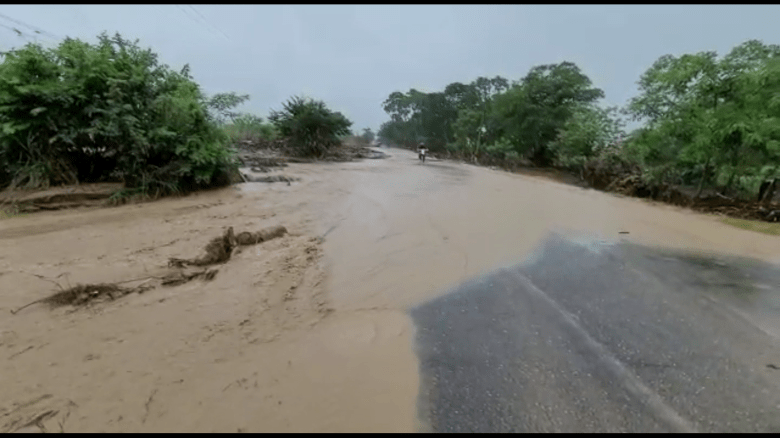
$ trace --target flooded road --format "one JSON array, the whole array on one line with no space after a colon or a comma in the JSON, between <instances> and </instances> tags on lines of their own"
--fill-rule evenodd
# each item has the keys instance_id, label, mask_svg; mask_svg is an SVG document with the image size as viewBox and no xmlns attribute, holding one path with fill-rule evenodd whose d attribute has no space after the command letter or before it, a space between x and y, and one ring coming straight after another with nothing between
<instances>
[{"instance_id":1,"label":"flooded road","mask_svg":"<svg viewBox=\"0 0 780 438\"><path fill-rule=\"evenodd\" d=\"M274 171L296 178L291 184L246 184L149 203L108 208L57 211L5 219L0 224L0 431L115 432L312 432L525 431L776 431L778 406L778 277L776 268L753 261L780 262L780 239L727 226L715 218L532 177L430 159L422 166L413 152L389 149L390 158L347 163L292 164ZM155 288L82 308L35 305L9 313L75 284L144 284L167 273L169 257L194 257L227 229L254 231L277 225L286 227L290 235L244 248L219 266L213 279Z\"/></svg>"},{"instance_id":2,"label":"flooded road","mask_svg":"<svg viewBox=\"0 0 780 438\"><path fill-rule=\"evenodd\" d=\"M418 328L418 348L423 376L421 399L422 413L434 431L448 432L780 432L779 349L775 339L744 319L739 311L752 312L758 306L777 313L780 308L767 302L772 294L765 286L780 284L780 269L751 263L743 268L737 260L720 265L720 261L663 252L625 243L587 246L551 236L539 249L539 254L529 263L498 271L460 286L450 294L420 306L412 312Z\"/></svg>"},{"instance_id":3,"label":"flooded road","mask_svg":"<svg viewBox=\"0 0 780 438\"><path fill-rule=\"evenodd\" d=\"M412 152L390 149L391 158L341 165L349 179L342 201L321 217L330 277L328 286L336 323L339 314L369 314L372 324L342 326L342 337L357 337L396 331L404 342L373 340L360 347L364 363L381 364L381 374L388 385L359 408L367 413L385 406L408 406L409 421L395 421L392 430L485 431L612 431L775 430L778 423L770 418L780 410L767 382L778 383L767 364L780 362L776 354L778 277L773 275L751 287L762 289L762 305L738 306L739 287L722 279L704 279L693 296L671 294L692 278L709 275L699 265L680 262L638 262L631 274L621 261L627 249L590 259L591 252L573 252L571 241L598 247L611 244L639 245L649 251L686 250L690 257L743 256L775 262L780 259L780 239L729 227L710 217L550 181L433 159L421 165ZM558 240L554 261L539 251L548 246L553 232ZM546 278L541 297L528 292L539 276ZM368 366L349 369L360 379L376 373ZM721 285L703 299L712 282ZM734 322L722 325L724 311ZM559 312L575 316L576 326ZM686 335L684 327L697 332Z\"/></svg>"}]
</instances>

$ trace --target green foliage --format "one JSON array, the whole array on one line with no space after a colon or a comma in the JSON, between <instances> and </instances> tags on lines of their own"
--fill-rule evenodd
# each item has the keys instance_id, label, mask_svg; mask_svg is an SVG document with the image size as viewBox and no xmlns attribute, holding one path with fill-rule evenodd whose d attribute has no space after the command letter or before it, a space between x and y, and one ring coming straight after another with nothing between
<instances>
[{"instance_id":1,"label":"green foliage","mask_svg":"<svg viewBox=\"0 0 780 438\"><path fill-rule=\"evenodd\" d=\"M551 164L554 158L549 146L555 140L567 122L581 106L592 104L604 96L603 90L593 88L589 78L581 72L575 64L566 61L555 65L535 66L511 91L502 95L496 101L497 114L503 123L503 133L513 142L518 152L529 157L538 164L545 165Z\"/></svg>"},{"instance_id":2,"label":"green foliage","mask_svg":"<svg viewBox=\"0 0 780 438\"><path fill-rule=\"evenodd\" d=\"M691 173L700 172L700 184L709 183L722 187L724 193L735 187L737 194L747 196L754 192L763 178L773 177L780 161L780 47L752 40L739 45L720 60L713 51L678 57L667 55L660 58L639 78L640 94L630 102L627 111L634 119L647 121L647 125L642 132L628 147L647 172L665 181L676 182L687 179Z\"/></svg>"},{"instance_id":3,"label":"green foliage","mask_svg":"<svg viewBox=\"0 0 780 438\"><path fill-rule=\"evenodd\" d=\"M623 135L622 122L617 116L617 108L609 108L605 109L594 105L583 105L576 108L572 114L566 121L558 134L558 138L550 143L549 147L555 156L558 163L566 167L577 166L611 148L615 148Z\"/></svg>"},{"instance_id":4,"label":"green foliage","mask_svg":"<svg viewBox=\"0 0 780 438\"><path fill-rule=\"evenodd\" d=\"M604 95L575 64L568 62L533 67L523 78L510 84L506 79L481 77L470 83L453 82L441 92L425 93L415 90L391 93L382 105L391 118L381 126L378 135L384 142L410 148L424 140L432 150L440 150L476 161L513 160L529 159L538 165L558 165L575 169L594 159L626 169L641 169L641 178L650 183L692 185L700 188L716 186L726 193L753 197L762 182L780 176L780 47L752 40L739 45L721 58L714 52L662 56L638 79L639 92L622 112L644 125L627 136L623 132L623 124L615 108L604 109L597 104Z\"/></svg>"},{"instance_id":5,"label":"green foliage","mask_svg":"<svg viewBox=\"0 0 780 438\"><path fill-rule=\"evenodd\" d=\"M247 141L254 142L260 140L274 140L279 138L279 132L273 124L269 123L264 123L262 118L258 116L250 114L239 114L229 124L223 125L223 129L232 144L243 141Z\"/></svg>"},{"instance_id":6,"label":"green foliage","mask_svg":"<svg viewBox=\"0 0 780 438\"><path fill-rule=\"evenodd\" d=\"M493 137L483 135L494 131L489 128L495 125L489 118L492 97L508 88L508 81L502 77L488 78L481 77L469 84L453 83L447 86L443 92L424 93L414 89L406 93L394 92L383 102L382 107L388 114L391 120L380 127L379 136L384 142L407 147L413 147L423 140L432 151L444 151L451 144L455 142L461 145L471 145L478 137L480 142ZM460 126L456 126L463 111L471 115L463 117L470 119L476 116L478 121L474 123L461 121Z\"/></svg>"},{"instance_id":7,"label":"green foliage","mask_svg":"<svg viewBox=\"0 0 780 438\"><path fill-rule=\"evenodd\" d=\"M342 136L350 134L350 127L352 123L343 114L329 110L324 102L295 96L284 103L282 111L272 111L269 117L270 121L278 130L281 135L287 138L298 153L305 156L320 156L333 147L340 144Z\"/></svg>"},{"instance_id":8,"label":"green foliage","mask_svg":"<svg viewBox=\"0 0 780 438\"><path fill-rule=\"evenodd\" d=\"M376 137L373 131L369 128L364 128L363 132L360 137L365 144L370 144L374 141Z\"/></svg>"},{"instance_id":9,"label":"green foliage","mask_svg":"<svg viewBox=\"0 0 780 438\"><path fill-rule=\"evenodd\" d=\"M155 53L117 35L110 37L103 32L95 45L67 38L57 48L47 49L33 43L6 55L0 67L0 165L6 173L0 175L0 186L12 185L45 186L50 184L116 180L122 180L129 189L139 189L145 193L162 194L220 184L235 165L224 135L210 119L202 92L189 76L189 67L177 73L159 62Z\"/></svg>"},{"instance_id":10,"label":"green foliage","mask_svg":"<svg viewBox=\"0 0 780 438\"><path fill-rule=\"evenodd\" d=\"M212 96L206 101L206 105L210 112L210 116L214 118L214 120L221 124L224 123L235 122L236 118L241 117L243 114L232 111L231 110L249 100L250 96L248 95L239 95L234 92L230 92L226 93L219 93Z\"/></svg>"},{"instance_id":11,"label":"green foliage","mask_svg":"<svg viewBox=\"0 0 780 438\"><path fill-rule=\"evenodd\" d=\"M555 159L555 152L550 147L563 129L576 130L575 125L566 125L583 108L603 97L603 91L593 87L589 79L572 63L564 62L560 64L534 67L523 79L510 86L509 80L498 76L493 78L479 77L468 85L458 82L447 85L443 92L423 93L413 89L406 93L392 92L382 106L390 116L390 121L382 125L379 134L383 141L409 147L423 140L433 151L440 150L454 151L476 161L486 156L500 156L506 159L532 158L541 164L549 164ZM600 118L599 112L592 126L610 129L613 125ZM600 139L610 133L593 134ZM560 145L559 151L572 152Z\"/></svg>"},{"instance_id":12,"label":"green foliage","mask_svg":"<svg viewBox=\"0 0 780 438\"><path fill-rule=\"evenodd\" d=\"M475 159L479 156L483 149L485 133L484 122L484 113L477 109L462 109L458 114L458 116L453 126L454 134L458 148L471 158Z\"/></svg>"},{"instance_id":13,"label":"green foliage","mask_svg":"<svg viewBox=\"0 0 780 438\"><path fill-rule=\"evenodd\" d=\"M510 141L505 138L501 138L484 149L489 154L501 160L516 161L520 159L520 155L515 149L513 145Z\"/></svg>"}]
</instances>

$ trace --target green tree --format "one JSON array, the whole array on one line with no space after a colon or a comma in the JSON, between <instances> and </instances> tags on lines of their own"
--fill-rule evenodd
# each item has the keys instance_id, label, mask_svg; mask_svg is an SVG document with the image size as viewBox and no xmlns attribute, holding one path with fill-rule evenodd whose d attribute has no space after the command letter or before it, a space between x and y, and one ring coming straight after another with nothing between
<instances>
[{"instance_id":1,"label":"green tree","mask_svg":"<svg viewBox=\"0 0 780 438\"><path fill-rule=\"evenodd\" d=\"M459 112L459 116L454 125L456 144L459 149L467 154L472 161L476 162L484 146L484 116L481 110L475 109L464 109Z\"/></svg>"},{"instance_id":2,"label":"green tree","mask_svg":"<svg viewBox=\"0 0 780 438\"><path fill-rule=\"evenodd\" d=\"M660 58L639 78L640 95L631 100L627 111L634 119L647 121L646 129L629 145L629 149L651 177L684 183L688 175L698 174L698 194L712 174L726 194L737 181L743 191L751 191L758 187L760 178L772 173L777 166L778 156L776 152L778 109L773 100L780 90L780 85L776 79L780 47L752 40L739 45L720 60L713 51L678 57L667 55Z\"/></svg>"},{"instance_id":3,"label":"green tree","mask_svg":"<svg viewBox=\"0 0 780 438\"><path fill-rule=\"evenodd\" d=\"M610 148L615 148L620 138L624 135L622 122L617 115L618 111L616 107L602 108L596 105L589 104L576 107L572 115L564 124L557 139L550 144L550 149L558 163L567 166L580 166L585 162Z\"/></svg>"},{"instance_id":4,"label":"green tree","mask_svg":"<svg viewBox=\"0 0 780 438\"><path fill-rule=\"evenodd\" d=\"M461 149L465 147L473 160L477 160L486 144L494 143L499 137L498 133L500 125L493 116L493 102L495 97L506 91L509 87L509 82L504 78L497 76L491 79L484 77L479 77L466 87L461 84L451 84L450 91L454 96L459 96L460 100L457 105L453 105L453 109L458 111L454 116L455 121L451 123L454 136L459 139L457 143Z\"/></svg>"},{"instance_id":5,"label":"green tree","mask_svg":"<svg viewBox=\"0 0 780 438\"><path fill-rule=\"evenodd\" d=\"M237 107L249 100L250 96L248 95L240 95L234 92L228 92L226 93L219 93L214 95L207 99L206 105L210 112L210 115L220 124L226 123L236 120L234 119L242 114L240 113L232 111L232 109Z\"/></svg>"},{"instance_id":6,"label":"green tree","mask_svg":"<svg viewBox=\"0 0 780 438\"><path fill-rule=\"evenodd\" d=\"M349 134L352 123L343 114L329 110L324 102L295 96L283 104L283 109L279 111L272 111L269 118L281 135L289 139L296 151L302 155L311 156L322 156L326 151L340 143L340 137Z\"/></svg>"},{"instance_id":7,"label":"green tree","mask_svg":"<svg viewBox=\"0 0 780 438\"><path fill-rule=\"evenodd\" d=\"M553 159L549 146L558 136L559 132L578 108L583 105L591 104L604 97L603 91L593 87L589 78L572 62L563 62L559 64L535 66L521 81L496 98L496 116L501 120L502 126L501 132L514 146L518 153L529 157L538 165L549 165Z\"/></svg>"},{"instance_id":8,"label":"green tree","mask_svg":"<svg viewBox=\"0 0 780 438\"><path fill-rule=\"evenodd\" d=\"M159 62L156 54L117 34L111 37L104 33L99 36L97 45L67 38L55 48L45 49L36 44L29 44L4 56L0 71L0 166L6 172L0 175L0 185L45 186L51 184L114 180L124 181L126 187L138 193L166 193L225 183L229 174L235 170L235 161L222 133L209 119L203 96L197 84L190 79L188 66L177 73Z\"/></svg>"}]
</instances>

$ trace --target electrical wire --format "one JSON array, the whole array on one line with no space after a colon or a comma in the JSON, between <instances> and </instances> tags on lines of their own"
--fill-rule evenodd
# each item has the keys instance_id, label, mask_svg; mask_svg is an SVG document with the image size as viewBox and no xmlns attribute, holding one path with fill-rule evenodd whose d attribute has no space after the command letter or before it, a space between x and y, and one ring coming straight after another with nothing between
<instances>
[{"instance_id":1,"label":"electrical wire","mask_svg":"<svg viewBox=\"0 0 780 438\"><path fill-rule=\"evenodd\" d=\"M20 30L13 27L8 26L4 24L0 23L0 26L12 31L16 33L18 35L16 36L22 37L30 34L26 34L26 32L20 31Z\"/></svg>"},{"instance_id":2,"label":"electrical wire","mask_svg":"<svg viewBox=\"0 0 780 438\"><path fill-rule=\"evenodd\" d=\"M3 18L14 23L25 27L32 30L34 33L38 34L57 40L62 39L57 35L53 34L35 26L30 25L1 13L0 14L0 18Z\"/></svg>"},{"instance_id":3,"label":"electrical wire","mask_svg":"<svg viewBox=\"0 0 780 438\"><path fill-rule=\"evenodd\" d=\"M208 23L202 15L196 10L189 5L174 5L178 8L194 22L200 25L206 26L212 28L209 30L215 30L221 33L223 37L230 41L229 37L228 37L222 32L218 29ZM197 19L193 14L186 9L184 9L184 6L190 6L191 10L197 14L200 15L201 19Z\"/></svg>"},{"instance_id":4,"label":"electrical wire","mask_svg":"<svg viewBox=\"0 0 780 438\"><path fill-rule=\"evenodd\" d=\"M210 26L224 36L230 42L230 38L219 28L215 25L214 25L202 14L192 5L185 5L187 6L192 10L199 16Z\"/></svg>"}]
</instances>

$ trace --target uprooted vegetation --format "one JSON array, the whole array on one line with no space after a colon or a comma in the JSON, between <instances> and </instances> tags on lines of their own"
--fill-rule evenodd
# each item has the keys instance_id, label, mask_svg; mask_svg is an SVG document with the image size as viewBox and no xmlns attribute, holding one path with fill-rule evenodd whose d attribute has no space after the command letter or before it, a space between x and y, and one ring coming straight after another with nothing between
<instances>
[{"instance_id":1,"label":"uprooted vegetation","mask_svg":"<svg viewBox=\"0 0 780 438\"><path fill-rule=\"evenodd\" d=\"M205 249L206 253L201 257L193 259L187 259L171 258L169 261L169 266L181 267L188 266L207 266L215 264L223 263L230 259L235 249L241 246L253 245L267 241L284 235L287 231L285 227L281 226L273 226L254 233L245 231L235 235L233 228L229 227L222 236L213 238L207 245Z\"/></svg>"},{"instance_id":2,"label":"uprooted vegetation","mask_svg":"<svg viewBox=\"0 0 780 438\"><path fill-rule=\"evenodd\" d=\"M614 156L590 161L583 166L581 176L588 185L594 188L627 196L645 198L706 213L714 213L740 219L780 222L780 205L772 200L772 184L765 185L758 199L745 199L745 197L729 197L712 188L705 190L702 186L698 188L651 179L639 166Z\"/></svg>"},{"instance_id":3,"label":"uprooted vegetation","mask_svg":"<svg viewBox=\"0 0 780 438\"><path fill-rule=\"evenodd\" d=\"M133 293L142 293L160 286L177 286L198 279L209 281L215 279L219 269L208 269L209 266L226 263L240 247L254 245L284 236L287 232L286 227L278 225L266 228L256 232L245 231L236 235L231 226L220 236L214 238L205 246L205 254L199 257L189 259L169 258L168 266L172 271L163 276L151 276L114 283L86 284L79 284L66 289L55 280L32 274L37 277L56 284L60 290L54 294L27 304L10 312L15 314L24 309L36 304L45 304L52 308L67 306L79 307L89 305L108 300L112 301ZM122 286L129 283L139 283L135 286ZM193 270L187 269L188 266L202 268Z\"/></svg>"},{"instance_id":4,"label":"uprooted vegetation","mask_svg":"<svg viewBox=\"0 0 780 438\"><path fill-rule=\"evenodd\" d=\"M286 167L288 162L295 163L302 163L313 162L315 158L302 155L289 139L271 139L255 138L243 140L235 144L238 160L242 167L250 168L253 172L266 173L276 168ZM386 157L384 153L370 149L369 145L362 141L357 136L344 136L337 146L326 149L316 157L316 161L331 162L342 162L360 159L373 159Z\"/></svg>"}]
</instances>

